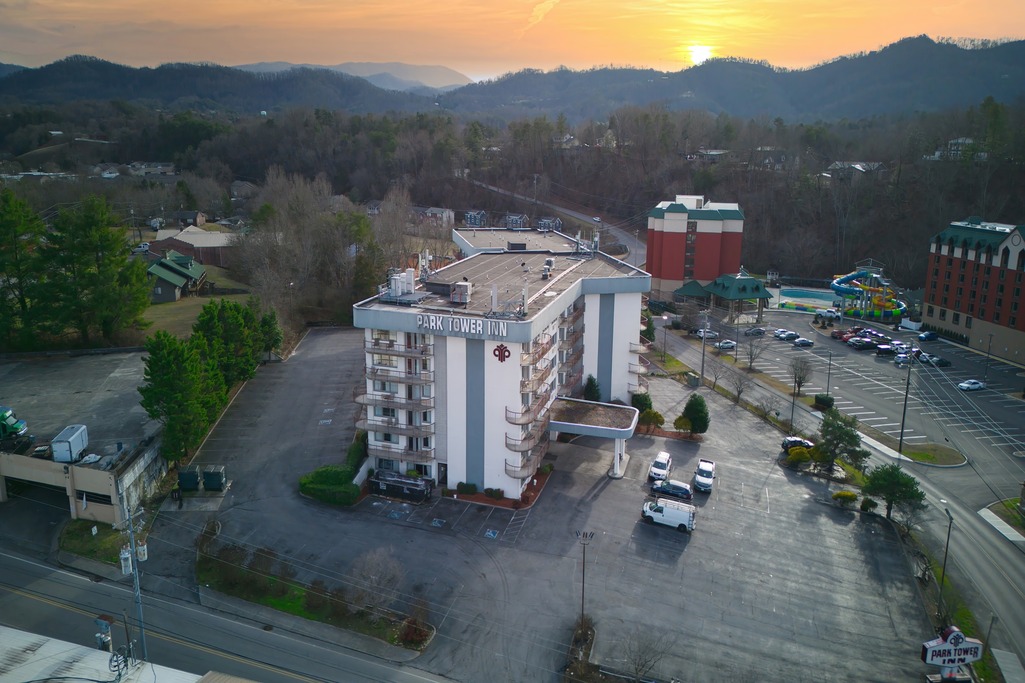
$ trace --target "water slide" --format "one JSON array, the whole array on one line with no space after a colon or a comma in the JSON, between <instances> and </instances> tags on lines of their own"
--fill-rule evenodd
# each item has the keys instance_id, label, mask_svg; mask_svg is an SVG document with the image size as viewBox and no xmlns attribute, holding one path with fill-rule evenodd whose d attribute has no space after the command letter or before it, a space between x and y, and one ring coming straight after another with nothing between
<instances>
[{"instance_id":1,"label":"water slide","mask_svg":"<svg viewBox=\"0 0 1025 683\"><path fill-rule=\"evenodd\" d=\"M887 318L905 314L907 307L905 303L893 298L892 289L887 286L873 287L860 282L860 278L868 278L872 275L867 271L862 270L853 272L843 276L838 276L831 282L831 289L841 296L859 299L868 299L873 305L864 312L867 317ZM845 315L860 316L862 312L857 307L843 311Z\"/></svg>"}]
</instances>

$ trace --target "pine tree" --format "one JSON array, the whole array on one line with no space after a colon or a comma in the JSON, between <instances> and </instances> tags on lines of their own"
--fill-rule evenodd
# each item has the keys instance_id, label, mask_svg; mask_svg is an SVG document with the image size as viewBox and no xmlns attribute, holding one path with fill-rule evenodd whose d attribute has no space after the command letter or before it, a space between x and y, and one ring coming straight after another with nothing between
<instances>
[{"instance_id":1,"label":"pine tree","mask_svg":"<svg viewBox=\"0 0 1025 683\"><path fill-rule=\"evenodd\" d=\"M138 389L142 397L141 404L151 418L158 420L164 425L162 452L166 459L175 461L188 455L189 449L198 445L210 423L208 407L205 402L208 398L202 363L194 345L160 330L146 341L147 356L144 360L144 384Z\"/></svg>"},{"instance_id":2,"label":"pine tree","mask_svg":"<svg viewBox=\"0 0 1025 683\"><path fill-rule=\"evenodd\" d=\"M697 393L692 393L685 406L682 414L689 422L691 435L706 433L710 425L710 417L706 403L703 397Z\"/></svg>"}]
</instances>

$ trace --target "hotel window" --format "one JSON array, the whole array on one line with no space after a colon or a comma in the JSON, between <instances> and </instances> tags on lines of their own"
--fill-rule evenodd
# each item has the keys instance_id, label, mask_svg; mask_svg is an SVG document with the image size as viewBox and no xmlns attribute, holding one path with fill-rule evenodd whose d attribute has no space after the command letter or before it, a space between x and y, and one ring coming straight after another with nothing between
<instances>
[{"instance_id":1,"label":"hotel window","mask_svg":"<svg viewBox=\"0 0 1025 683\"><path fill-rule=\"evenodd\" d=\"M941 303L943 307L947 307L948 305L948 299L945 295L944 297L942 297Z\"/></svg>"},{"instance_id":2,"label":"hotel window","mask_svg":"<svg viewBox=\"0 0 1025 683\"><path fill-rule=\"evenodd\" d=\"M688 221L687 224L687 232L696 232L697 228L697 221Z\"/></svg>"},{"instance_id":3,"label":"hotel window","mask_svg":"<svg viewBox=\"0 0 1025 683\"><path fill-rule=\"evenodd\" d=\"M373 365L379 367L385 367L392 368L397 367L397 357L392 356L373 354Z\"/></svg>"},{"instance_id":4,"label":"hotel window","mask_svg":"<svg viewBox=\"0 0 1025 683\"><path fill-rule=\"evenodd\" d=\"M927 316L929 317L933 317L934 315L934 307L932 306L928 306L927 309Z\"/></svg>"},{"instance_id":5,"label":"hotel window","mask_svg":"<svg viewBox=\"0 0 1025 683\"><path fill-rule=\"evenodd\" d=\"M963 293L963 289L960 287L958 287L956 291L957 295L958 296L960 297Z\"/></svg>"},{"instance_id":6,"label":"hotel window","mask_svg":"<svg viewBox=\"0 0 1025 683\"><path fill-rule=\"evenodd\" d=\"M934 268L933 275L934 277L938 277L939 276L939 272L938 268Z\"/></svg>"},{"instance_id":7,"label":"hotel window","mask_svg":"<svg viewBox=\"0 0 1025 683\"><path fill-rule=\"evenodd\" d=\"M393 471L397 471L397 462L391 459L377 458L377 470Z\"/></svg>"},{"instance_id":8,"label":"hotel window","mask_svg":"<svg viewBox=\"0 0 1025 683\"><path fill-rule=\"evenodd\" d=\"M1004 288L1003 284L999 284L997 288L998 295L999 294L1003 294L1004 292Z\"/></svg>"},{"instance_id":9,"label":"hotel window","mask_svg":"<svg viewBox=\"0 0 1025 683\"><path fill-rule=\"evenodd\" d=\"M952 324L956 325L960 324L960 314L956 312L955 311L952 315Z\"/></svg>"},{"instance_id":10,"label":"hotel window","mask_svg":"<svg viewBox=\"0 0 1025 683\"><path fill-rule=\"evenodd\" d=\"M967 262L963 260L960 263L960 270L963 271L966 269Z\"/></svg>"},{"instance_id":11,"label":"hotel window","mask_svg":"<svg viewBox=\"0 0 1025 683\"><path fill-rule=\"evenodd\" d=\"M696 242L696 234L692 233L688 233L686 236L686 243L688 244L692 244Z\"/></svg>"},{"instance_id":12,"label":"hotel window","mask_svg":"<svg viewBox=\"0 0 1025 683\"><path fill-rule=\"evenodd\" d=\"M946 293L950 292L949 291L949 284L944 284L943 288L943 292Z\"/></svg>"},{"instance_id":13,"label":"hotel window","mask_svg":"<svg viewBox=\"0 0 1025 683\"><path fill-rule=\"evenodd\" d=\"M396 409L392 408L379 407L375 407L374 412L375 417L392 418L396 418L397 414Z\"/></svg>"},{"instance_id":14,"label":"hotel window","mask_svg":"<svg viewBox=\"0 0 1025 683\"><path fill-rule=\"evenodd\" d=\"M946 280L950 280L951 278L951 274L948 270L946 273L945 271L944 278Z\"/></svg>"},{"instance_id":15,"label":"hotel window","mask_svg":"<svg viewBox=\"0 0 1025 683\"><path fill-rule=\"evenodd\" d=\"M374 391L379 392L394 394L398 393L398 384L376 380L373 383Z\"/></svg>"},{"instance_id":16,"label":"hotel window","mask_svg":"<svg viewBox=\"0 0 1025 683\"><path fill-rule=\"evenodd\" d=\"M958 280L958 282L962 283L965 282L965 276L964 274L960 274Z\"/></svg>"},{"instance_id":17,"label":"hotel window","mask_svg":"<svg viewBox=\"0 0 1025 683\"><path fill-rule=\"evenodd\" d=\"M999 311L995 311L993 315L993 322L995 323L999 323L1000 321L1000 315Z\"/></svg>"},{"instance_id":18,"label":"hotel window","mask_svg":"<svg viewBox=\"0 0 1025 683\"><path fill-rule=\"evenodd\" d=\"M974 312L974 304L970 304L968 307L968 312L969 314L973 314Z\"/></svg>"},{"instance_id":19,"label":"hotel window","mask_svg":"<svg viewBox=\"0 0 1025 683\"><path fill-rule=\"evenodd\" d=\"M972 320L973 320L971 316L966 316L965 322L965 326L967 329L971 329L972 325Z\"/></svg>"},{"instance_id":20,"label":"hotel window","mask_svg":"<svg viewBox=\"0 0 1025 683\"><path fill-rule=\"evenodd\" d=\"M1016 317L1012 315L1009 319L1008 323L1009 327L1015 327L1016 325Z\"/></svg>"},{"instance_id":21,"label":"hotel window","mask_svg":"<svg viewBox=\"0 0 1025 683\"><path fill-rule=\"evenodd\" d=\"M941 309L939 315L939 320L944 321L946 320L946 309Z\"/></svg>"},{"instance_id":22,"label":"hotel window","mask_svg":"<svg viewBox=\"0 0 1025 683\"><path fill-rule=\"evenodd\" d=\"M431 465L421 464L414 464L413 469L422 477L427 478L431 478L432 467Z\"/></svg>"}]
</instances>

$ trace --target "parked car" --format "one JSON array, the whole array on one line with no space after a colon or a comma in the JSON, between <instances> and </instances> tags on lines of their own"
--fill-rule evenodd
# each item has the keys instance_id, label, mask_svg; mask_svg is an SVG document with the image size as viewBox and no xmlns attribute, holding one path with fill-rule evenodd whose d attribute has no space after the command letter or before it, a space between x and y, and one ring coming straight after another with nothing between
<instances>
[{"instance_id":1,"label":"parked car","mask_svg":"<svg viewBox=\"0 0 1025 683\"><path fill-rule=\"evenodd\" d=\"M893 340L890 344L891 347L896 350L897 353L906 353L909 347L903 342L898 340Z\"/></svg>"},{"instance_id":2,"label":"parked car","mask_svg":"<svg viewBox=\"0 0 1025 683\"><path fill-rule=\"evenodd\" d=\"M921 341L932 341L938 339L938 334L933 331L927 331L919 334L917 338Z\"/></svg>"},{"instance_id":3,"label":"parked car","mask_svg":"<svg viewBox=\"0 0 1025 683\"><path fill-rule=\"evenodd\" d=\"M783 335L779 338L785 341L789 341L792 342L800 337L799 333L791 331L788 331Z\"/></svg>"},{"instance_id":4,"label":"parked car","mask_svg":"<svg viewBox=\"0 0 1025 683\"><path fill-rule=\"evenodd\" d=\"M986 389L987 387L986 383L978 380L970 379L958 384L958 388L963 391L973 391Z\"/></svg>"},{"instance_id":5,"label":"parked car","mask_svg":"<svg viewBox=\"0 0 1025 683\"><path fill-rule=\"evenodd\" d=\"M655 501L646 501L642 506L642 518L649 523L657 523L673 527L683 531L693 531L695 527L696 509L693 505L669 499L660 498Z\"/></svg>"},{"instance_id":6,"label":"parked car","mask_svg":"<svg viewBox=\"0 0 1025 683\"><path fill-rule=\"evenodd\" d=\"M698 491L711 492L715 475L715 470L716 466L714 461L699 458L698 465L694 475L694 486Z\"/></svg>"},{"instance_id":7,"label":"parked car","mask_svg":"<svg viewBox=\"0 0 1025 683\"><path fill-rule=\"evenodd\" d=\"M712 330L708 329L700 329L695 333L698 337L706 339L714 339L719 337L718 333Z\"/></svg>"},{"instance_id":8,"label":"parked car","mask_svg":"<svg viewBox=\"0 0 1025 683\"><path fill-rule=\"evenodd\" d=\"M744 331L744 336L764 336L767 331L763 328L758 327L754 327L748 329Z\"/></svg>"},{"instance_id":9,"label":"parked car","mask_svg":"<svg viewBox=\"0 0 1025 683\"><path fill-rule=\"evenodd\" d=\"M884 344L877 346L876 351L876 356L893 356L897 355L897 349L891 345Z\"/></svg>"},{"instance_id":10,"label":"parked car","mask_svg":"<svg viewBox=\"0 0 1025 683\"><path fill-rule=\"evenodd\" d=\"M791 436L783 439L781 446L782 450L789 455L791 449L798 447L809 449L814 448L814 443L801 437Z\"/></svg>"},{"instance_id":11,"label":"parked car","mask_svg":"<svg viewBox=\"0 0 1025 683\"><path fill-rule=\"evenodd\" d=\"M847 330L835 329L830 333L830 338L838 340L851 333Z\"/></svg>"},{"instance_id":12,"label":"parked car","mask_svg":"<svg viewBox=\"0 0 1025 683\"><path fill-rule=\"evenodd\" d=\"M690 485L684 482L677 480L670 480L657 480L652 483L650 489L652 494L658 497L666 496L689 501L693 498L693 491Z\"/></svg>"},{"instance_id":13,"label":"parked car","mask_svg":"<svg viewBox=\"0 0 1025 683\"><path fill-rule=\"evenodd\" d=\"M810 347L814 346L814 342L808 338L799 337L793 341L793 346L798 347Z\"/></svg>"},{"instance_id":14,"label":"parked car","mask_svg":"<svg viewBox=\"0 0 1025 683\"><path fill-rule=\"evenodd\" d=\"M846 343L852 348L859 351L867 350L876 348L877 344L874 340L863 337L855 337Z\"/></svg>"},{"instance_id":15,"label":"parked car","mask_svg":"<svg viewBox=\"0 0 1025 683\"><path fill-rule=\"evenodd\" d=\"M737 345L735 341L727 339L715 343L714 348L721 350L728 350L735 349Z\"/></svg>"},{"instance_id":16,"label":"parked car","mask_svg":"<svg viewBox=\"0 0 1025 683\"><path fill-rule=\"evenodd\" d=\"M899 367L910 363L913 357L908 354L904 353L900 353L895 356L893 360L894 364Z\"/></svg>"},{"instance_id":17,"label":"parked car","mask_svg":"<svg viewBox=\"0 0 1025 683\"><path fill-rule=\"evenodd\" d=\"M784 335L790 333L790 331L784 328L778 328L773 333L773 337L779 339Z\"/></svg>"},{"instance_id":18,"label":"parked car","mask_svg":"<svg viewBox=\"0 0 1025 683\"><path fill-rule=\"evenodd\" d=\"M659 480L668 478L669 473L672 465L672 460L671 455L666 451L659 452L649 468L648 479Z\"/></svg>"},{"instance_id":19,"label":"parked car","mask_svg":"<svg viewBox=\"0 0 1025 683\"><path fill-rule=\"evenodd\" d=\"M952 362L940 356L927 354L922 354L922 359L936 367L950 367Z\"/></svg>"}]
</instances>

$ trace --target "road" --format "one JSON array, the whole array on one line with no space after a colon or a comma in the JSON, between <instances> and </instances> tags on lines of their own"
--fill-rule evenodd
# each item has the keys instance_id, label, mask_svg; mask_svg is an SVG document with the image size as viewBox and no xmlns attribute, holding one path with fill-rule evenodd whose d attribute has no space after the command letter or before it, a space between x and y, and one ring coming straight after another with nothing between
<instances>
[{"instance_id":1,"label":"road","mask_svg":"<svg viewBox=\"0 0 1025 683\"><path fill-rule=\"evenodd\" d=\"M275 629L265 630L263 625L216 613L191 605L146 594L144 602L148 659L170 667L200 675L213 670L267 683L293 683L297 681L353 681L411 683L441 682L447 679L345 649L326 641L320 641ZM126 642L120 615L127 612L130 620L136 615L131 589L119 584L101 583L10 554L0 552L0 620L4 625L75 643L94 645L94 617L106 613L118 619L112 634L117 648Z\"/></svg>"},{"instance_id":2,"label":"road","mask_svg":"<svg viewBox=\"0 0 1025 683\"><path fill-rule=\"evenodd\" d=\"M934 558L942 558L949 521L943 509L948 509L954 520L950 535L947 574L984 630L993 614L999 618L992 632L992 643L997 648L1009 650L1025 662L1025 615L1020 606L1025 603L1025 541L1008 539L982 517L978 511L999 498L1019 495L1017 487L1024 477L1021 462L986 438L988 430L973 425L955 431L949 424L944 427L952 443L970 455L969 466L958 468L934 468L904 460L903 465L918 478L930 504L921 526L926 535L925 540ZM932 369L914 385L920 392L914 425L935 421L937 410L961 420L941 398L948 400L949 379ZM701 346L676 334L668 334L668 352L692 368L701 366ZM837 363L837 352L829 386L836 396L847 395L865 373ZM964 405L982 416L992 409L1000 411L1009 420L1022 408L1021 403L1004 405L998 397L969 397ZM785 411L790 409L790 396L760 385L746 391L744 399L756 404L770 399ZM799 431L816 434L822 416L799 403L795 407L795 425ZM777 359L777 371L789 354L808 353L770 338L765 343L777 345L758 362L759 367ZM770 314L770 321L793 329L808 322L806 316L779 312ZM873 446L870 463L874 466L892 461L892 454ZM817 358L829 347L823 341L813 356ZM884 395L884 391L862 392L865 398ZM712 356L706 345L706 371ZM816 369L816 381L824 369L821 364ZM790 378L784 375L776 378L788 384ZM902 405L904 387L899 387ZM867 356L862 363L873 363Z\"/></svg>"}]
</instances>

